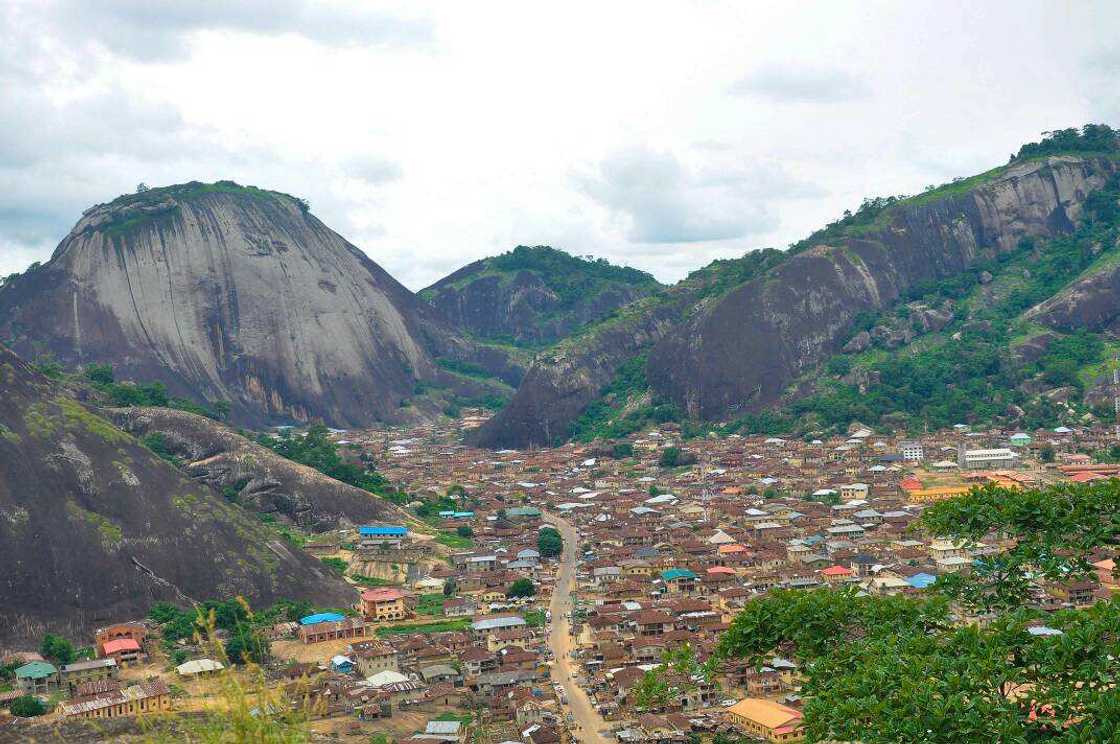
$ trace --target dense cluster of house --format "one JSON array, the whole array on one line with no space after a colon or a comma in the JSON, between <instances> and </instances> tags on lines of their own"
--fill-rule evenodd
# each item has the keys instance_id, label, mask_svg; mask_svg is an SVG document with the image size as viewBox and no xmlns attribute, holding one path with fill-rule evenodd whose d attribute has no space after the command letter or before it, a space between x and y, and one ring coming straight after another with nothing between
<instances>
[{"instance_id":1,"label":"dense cluster of house","mask_svg":"<svg viewBox=\"0 0 1120 744\"><path fill-rule=\"evenodd\" d=\"M124 622L96 630L93 647L95 657L57 666L36 653L26 652L18 655L24 663L14 669L15 689L10 695L63 696L58 711L64 717L102 719L136 715L141 713L171 710L171 694L167 683L155 676L132 683L123 683L120 677L121 670L142 663L147 660L146 645L149 627L141 622Z\"/></svg>"},{"instance_id":2,"label":"dense cluster of house","mask_svg":"<svg viewBox=\"0 0 1120 744\"><path fill-rule=\"evenodd\" d=\"M381 473L422 502L441 503L427 525L371 524L314 539L305 548L319 557L422 567L403 579L369 581L356 588L354 605L279 624L271 630L276 659L268 672L292 699L326 715L387 726L402 710L428 716L426 727L411 742L464 742L482 726L491 740L527 744L580 741L564 690L548 681L556 660L547 641L558 560L542 553L541 531L554 514L576 527L579 537L571 645L578 683L619 741L684 743L699 734L730 732L780 743L801 740L800 675L796 661L775 655L763 667L725 661L710 679L665 664L666 654L688 647L697 666L711 657L723 631L748 601L776 588L854 587L870 594L920 593L946 574L971 571L974 559L1006 547L995 534L969 544L931 538L913 527L927 505L987 483L1014 489L1061 481L1086 482L1120 475L1120 468L1092 455L1116 443L1107 430L969 431L966 426L917 438L892 438L856 425L846 437L827 440L728 436L684 440L671 424L628 437L625 447L570 444L553 449L491 452L464 447L456 429L427 426L405 431L345 432L346 454L375 461ZM15 694L60 695L59 716L101 719L169 710L173 700L165 680L120 671L146 664L151 625L132 621L101 628L94 637L94 657L59 667L28 653L15 670ZM1096 580L1038 585L1036 603L1048 608L1087 604L1117 588L1110 555L1099 555ZM174 669L182 681L220 672L224 665L210 658L189 658ZM662 453L669 447L687 449L696 461L683 467L661 467ZM439 550L444 560L432 561L434 539L450 537ZM649 695L650 677L664 686L656 696Z\"/></svg>"},{"instance_id":3,"label":"dense cluster of house","mask_svg":"<svg viewBox=\"0 0 1120 744\"><path fill-rule=\"evenodd\" d=\"M521 513L532 523L543 509L577 524L581 537L577 611L573 616L583 687L623 741L682 741L697 731L729 724L743 733L779 742L799 738L799 677L795 662L777 657L762 669L727 663L709 684L682 679L671 685L673 698L654 708L638 705L633 692L650 670L670 677L661 660L665 652L689 643L700 663L710 656L723 630L745 603L771 589L853 586L873 594L919 593L945 574L969 570L975 558L1004 548L997 535L969 544L929 538L910 528L928 504L988 483L1015 489L1064 480L1084 481L1117 474L1116 466L1096 464L1089 454L1115 444L1115 433L1102 429L974 432L963 426L915 439L886 437L858 425L844 438L829 441L737 436L683 440L671 425L629 437L630 453L618 457L611 447L573 444L536 451L478 451L459 444L454 432L426 426L402 433L346 434L361 443L387 477L419 496L439 496L458 484L465 489L465 510L445 514L447 528L465 524L473 528L478 549L455 556L454 580L467 591L503 586L516 572L536 576L513 552ZM1099 581L1038 586L1038 603L1053 607L1084 604L1115 588L1108 557L1098 559ZM675 445L697 455L697 463L680 469L659 467L660 452ZM491 546L510 539L506 553Z\"/></svg>"}]
</instances>

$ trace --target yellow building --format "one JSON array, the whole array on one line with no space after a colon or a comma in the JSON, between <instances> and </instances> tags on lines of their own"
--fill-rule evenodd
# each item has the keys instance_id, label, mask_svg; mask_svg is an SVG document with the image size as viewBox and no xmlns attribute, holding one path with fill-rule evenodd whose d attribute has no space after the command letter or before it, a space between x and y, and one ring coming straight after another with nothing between
<instances>
[{"instance_id":1,"label":"yellow building","mask_svg":"<svg viewBox=\"0 0 1120 744\"><path fill-rule=\"evenodd\" d=\"M131 686L86 699L62 703L59 708L63 716L96 719L112 718L167 711L171 709L170 689L164 681L157 679L145 683Z\"/></svg>"},{"instance_id":2,"label":"yellow building","mask_svg":"<svg viewBox=\"0 0 1120 744\"><path fill-rule=\"evenodd\" d=\"M771 742L798 742L803 740L803 733L801 723L803 717L801 712L779 703L761 698L745 698L726 710L728 716L735 727L746 734L764 739Z\"/></svg>"},{"instance_id":3,"label":"yellow building","mask_svg":"<svg viewBox=\"0 0 1120 744\"><path fill-rule=\"evenodd\" d=\"M970 484L963 484L956 486L950 486L918 489L908 492L906 495L909 501L916 503L930 503L966 494L974 486Z\"/></svg>"},{"instance_id":4,"label":"yellow building","mask_svg":"<svg viewBox=\"0 0 1120 744\"><path fill-rule=\"evenodd\" d=\"M378 588L362 591L358 608L366 619L377 621L398 620L407 618L410 614L403 593L393 588Z\"/></svg>"}]
</instances>

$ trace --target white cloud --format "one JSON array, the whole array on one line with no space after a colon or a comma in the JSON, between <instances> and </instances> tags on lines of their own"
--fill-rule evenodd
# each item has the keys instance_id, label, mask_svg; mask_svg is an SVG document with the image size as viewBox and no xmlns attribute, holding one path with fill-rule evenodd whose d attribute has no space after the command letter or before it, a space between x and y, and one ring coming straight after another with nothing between
<instances>
[{"instance_id":1,"label":"white cloud","mask_svg":"<svg viewBox=\"0 0 1120 744\"><path fill-rule=\"evenodd\" d=\"M198 0L194 2L154 2L150 0L55 0L48 5L54 27L70 39L94 43L122 56L147 61L181 58L189 56L191 35L207 31L228 31L267 35L291 34L326 44L374 46L428 44L432 39L433 27L430 20L374 10L363 3L347 5L313 0Z\"/></svg>"},{"instance_id":2,"label":"white cloud","mask_svg":"<svg viewBox=\"0 0 1120 744\"><path fill-rule=\"evenodd\" d=\"M609 154L589 173L576 176L576 180L582 190L625 222L628 239L640 243L669 243L674 244L726 240L769 231L777 225L777 216L767 207L771 200L785 195L778 185L781 178L763 167L755 169L709 169L706 173L683 166L675 154L645 149L629 149Z\"/></svg>"},{"instance_id":3,"label":"white cloud","mask_svg":"<svg viewBox=\"0 0 1120 744\"><path fill-rule=\"evenodd\" d=\"M518 3L497 7L467 3L298 0L175 3L144 0L4 0L0 10L0 275L46 258L86 207L146 183L153 185L226 178L307 197L315 213L414 290L471 261L522 244L545 243L649 270L669 282L713 259L795 241L870 195L915 192L926 185L990 168L1044 130L1120 116L1115 88L1120 5L1011 1L868 4L861 1L785 4Z\"/></svg>"},{"instance_id":4,"label":"white cloud","mask_svg":"<svg viewBox=\"0 0 1120 744\"><path fill-rule=\"evenodd\" d=\"M869 87L858 77L839 69L820 69L795 65L769 65L758 69L734 82L728 89L732 94L754 97L776 103L841 103L854 101L871 95Z\"/></svg>"}]
</instances>

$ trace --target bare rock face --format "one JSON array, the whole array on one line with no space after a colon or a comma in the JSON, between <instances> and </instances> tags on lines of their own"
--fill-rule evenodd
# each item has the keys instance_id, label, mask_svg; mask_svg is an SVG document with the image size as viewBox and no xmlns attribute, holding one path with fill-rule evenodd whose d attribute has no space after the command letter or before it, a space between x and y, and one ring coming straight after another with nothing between
<instances>
[{"instance_id":1,"label":"bare rock face","mask_svg":"<svg viewBox=\"0 0 1120 744\"><path fill-rule=\"evenodd\" d=\"M217 490L233 489L238 503L253 511L279 515L303 527L318 530L376 521L399 522L410 519L408 514L395 505L363 490L332 479L313 469L288 460L240 435L221 424L199 415L165 408L126 408L109 410L108 415L122 429L138 437L159 433L171 452L184 461L184 468L190 477Z\"/></svg>"},{"instance_id":2,"label":"bare rock face","mask_svg":"<svg viewBox=\"0 0 1120 744\"><path fill-rule=\"evenodd\" d=\"M154 601L187 602L244 595L255 608L269 605L281 598L306 599L327 606L343 606L353 599L353 590L307 554L292 548L245 510L227 503L204 484L194 483L128 435L88 409L0 345L0 559L4 567L0 588L0 643L15 639L37 639L48 630L79 639L101 624L144 616Z\"/></svg>"},{"instance_id":3,"label":"bare rock face","mask_svg":"<svg viewBox=\"0 0 1120 744\"><path fill-rule=\"evenodd\" d=\"M426 342L430 310L365 255L311 215L302 202L283 194L222 182L204 185L197 182L126 196L88 210L44 266L26 273L0 290L0 338L29 358L48 352L65 364L112 363L121 378L164 382L173 395L232 402L235 420L246 423L321 420L342 426L394 419L416 382L437 376Z\"/></svg>"},{"instance_id":4,"label":"bare rock face","mask_svg":"<svg viewBox=\"0 0 1120 744\"><path fill-rule=\"evenodd\" d=\"M693 416L711 419L776 403L792 380L841 349L849 325L858 313L891 306L914 283L951 276L970 267L980 257L1013 250L1023 237L1051 237L1069 231L1080 217L1084 199L1105 184L1118 167L1114 159L1057 156L1010 166L997 177L970 190L937 199L904 203L883 226L834 246L820 245L798 254L762 277L736 288L717 303L673 331L651 351L648 370L651 383Z\"/></svg>"}]
</instances>

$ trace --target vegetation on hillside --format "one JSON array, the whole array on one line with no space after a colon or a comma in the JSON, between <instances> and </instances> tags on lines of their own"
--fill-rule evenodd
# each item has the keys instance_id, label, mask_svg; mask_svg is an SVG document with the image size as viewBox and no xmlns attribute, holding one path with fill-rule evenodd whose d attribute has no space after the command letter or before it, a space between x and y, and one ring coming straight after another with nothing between
<instances>
[{"instance_id":1,"label":"vegetation on hillside","mask_svg":"<svg viewBox=\"0 0 1120 744\"><path fill-rule=\"evenodd\" d=\"M487 260L488 268L503 272L532 271L538 274L550 289L558 295L562 306L570 306L579 300L596 293L609 284L657 287L658 283L650 274L634 268L615 265L602 258L593 259L580 257L546 246L518 246L513 250Z\"/></svg>"},{"instance_id":2,"label":"vegetation on hillside","mask_svg":"<svg viewBox=\"0 0 1120 744\"><path fill-rule=\"evenodd\" d=\"M329 430L324 425L314 425L301 435L295 434L289 429L283 429L278 436L263 434L257 437L258 443L287 459L311 467L327 476L377 495L397 504L403 504L409 501L409 495L398 490L377 471L373 463L361 457L346 461L339 453L339 446L329 438Z\"/></svg>"},{"instance_id":3,"label":"vegetation on hillside","mask_svg":"<svg viewBox=\"0 0 1120 744\"><path fill-rule=\"evenodd\" d=\"M1120 181L1115 181L1086 200L1085 220L1072 234L1045 241L1022 240L1017 251L980 263L959 275L913 287L904 301L920 300L934 305L949 299L957 304L957 319L932 342L881 354L862 367L863 386L845 380L853 363L843 355L828 362L823 369L842 379L823 380L815 393L789 406L791 416L808 416L809 426L842 428L855 421L912 429L943 428L961 422L985 422L1007 416L1012 405L1024 410L1022 425L1032 428L1057 424L1069 410L1023 389L1025 381L1038 380L1050 387L1069 386L1079 400L1085 383L1079 371L1101 361L1104 346L1099 336L1082 331L1052 340L1036 360L1028 362L1016 358L1007 344L1023 323L1021 313L1056 293L1101 258L1102 251L1115 250L1120 233ZM774 414L737 421L736 430L759 433L796 428L794 417ZM985 273L999 281L1008 276L1007 291L990 298L981 291ZM853 333L891 316L903 317L905 304L855 323ZM1073 405L1073 414L1084 412Z\"/></svg>"},{"instance_id":4,"label":"vegetation on hillside","mask_svg":"<svg viewBox=\"0 0 1120 744\"><path fill-rule=\"evenodd\" d=\"M1024 144L1016 154L1011 156L1011 162L1049 155L1087 153L1120 153L1120 132L1105 124L1086 124L1081 129L1071 128L1046 132L1039 142Z\"/></svg>"},{"instance_id":5,"label":"vegetation on hillside","mask_svg":"<svg viewBox=\"0 0 1120 744\"><path fill-rule=\"evenodd\" d=\"M600 396L591 402L570 426L569 435L578 441L588 442L598 439L618 439L651 426L672 421L680 421L683 417L682 412L673 403L657 398L650 399L650 388L646 375L647 354L642 353L621 364L610 383L601 389Z\"/></svg>"}]
</instances>

